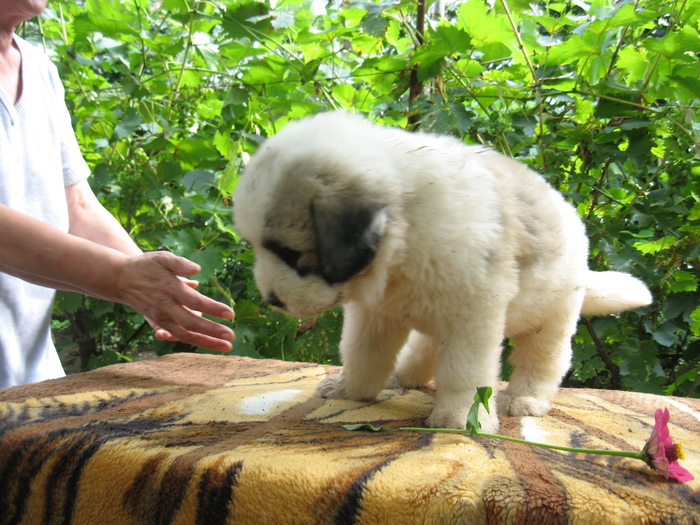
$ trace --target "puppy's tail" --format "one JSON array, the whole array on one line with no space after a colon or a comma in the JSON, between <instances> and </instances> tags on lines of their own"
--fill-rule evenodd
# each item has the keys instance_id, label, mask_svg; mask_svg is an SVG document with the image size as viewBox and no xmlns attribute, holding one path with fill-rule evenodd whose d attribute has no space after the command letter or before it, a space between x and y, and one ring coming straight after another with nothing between
<instances>
[{"instance_id":1,"label":"puppy's tail","mask_svg":"<svg viewBox=\"0 0 700 525\"><path fill-rule=\"evenodd\" d=\"M586 291L581 313L585 315L593 315L598 316L611 314L651 304L652 296L646 285L638 279L626 273L608 271L604 272L589 271L587 276Z\"/></svg>"}]
</instances>

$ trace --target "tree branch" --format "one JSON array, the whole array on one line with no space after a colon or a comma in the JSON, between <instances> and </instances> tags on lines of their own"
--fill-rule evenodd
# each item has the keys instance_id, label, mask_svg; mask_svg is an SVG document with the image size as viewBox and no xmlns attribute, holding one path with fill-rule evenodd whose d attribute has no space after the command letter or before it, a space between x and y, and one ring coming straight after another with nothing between
<instances>
[{"instance_id":1,"label":"tree branch","mask_svg":"<svg viewBox=\"0 0 700 525\"><path fill-rule=\"evenodd\" d=\"M610 384L610 388L614 390L619 390L621 387L621 376L619 366L612 361L606 350L605 346L600 339L595 331L592 321L589 319L583 319L583 323L586 327L592 339L598 353L611 375Z\"/></svg>"},{"instance_id":2,"label":"tree branch","mask_svg":"<svg viewBox=\"0 0 700 525\"><path fill-rule=\"evenodd\" d=\"M414 101L419 97L423 90L423 83L419 80L417 71L418 67L416 64L411 71L409 89L409 112L408 121L409 129L413 129L417 126L420 117L417 111L412 108ZM421 46L424 42L425 10L426 12L426 0L417 0L416 31L416 47Z\"/></svg>"}]
</instances>

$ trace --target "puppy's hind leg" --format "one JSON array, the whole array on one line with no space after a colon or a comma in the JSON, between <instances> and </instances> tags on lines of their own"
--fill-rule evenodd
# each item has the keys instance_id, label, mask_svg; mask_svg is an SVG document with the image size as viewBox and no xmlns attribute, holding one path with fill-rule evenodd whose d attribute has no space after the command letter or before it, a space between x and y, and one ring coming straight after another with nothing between
<instances>
[{"instance_id":1,"label":"puppy's hind leg","mask_svg":"<svg viewBox=\"0 0 700 525\"><path fill-rule=\"evenodd\" d=\"M396 364L396 357L408 336L409 328L400 321L369 311L353 302L345 306L343 331L340 346L341 358L343 365L341 373L327 378L318 385L315 395L336 399L350 399L360 401L374 400L386 383Z\"/></svg>"},{"instance_id":2,"label":"puppy's hind leg","mask_svg":"<svg viewBox=\"0 0 700 525\"><path fill-rule=\"evenodd\" d=\"M500 412L514 416L545 416L549 410L550 403L571 363L571 331L544 327L537 331L519 335L513 338L514 346L510 361L515 367L511 375L508 388L500 394L498 401Z\"/></svg>"},{"instance_id":3,"label":"puppy's hind leg","mask_svg":"<svg viewBox=\"0 0 700 525\"><path fill-rule=\"evenodd\" d=\"M406 344L399 354L396 370L387 386L391 388L416 388L424 386L434 378L439 343L436 339L416 331L412 331Z\"/></svg>"}]
</instances>

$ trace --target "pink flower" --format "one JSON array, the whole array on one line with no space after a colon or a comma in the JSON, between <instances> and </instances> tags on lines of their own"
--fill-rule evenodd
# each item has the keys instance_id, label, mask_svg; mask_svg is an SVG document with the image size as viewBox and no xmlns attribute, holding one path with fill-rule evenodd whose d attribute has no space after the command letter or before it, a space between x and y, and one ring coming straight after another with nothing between
<instances>
[{"instance_id":1,"label":"pink flower","mask_svg":"<svg viewBox=\"0 0 700 525\"><path fill-rule=\"evenodd\" d=\"M671 480L681 482L693 480L695 478L689 472L678 464L678 459L684 459L683 447L679 444L674 444L669 432L667 425L670 419L670 415L668 409L664 407L665 410L657 409L655 413L655 425L651 435L642 452L642 459L653 469L658 473Z\"/></svg>"}]
</instances>

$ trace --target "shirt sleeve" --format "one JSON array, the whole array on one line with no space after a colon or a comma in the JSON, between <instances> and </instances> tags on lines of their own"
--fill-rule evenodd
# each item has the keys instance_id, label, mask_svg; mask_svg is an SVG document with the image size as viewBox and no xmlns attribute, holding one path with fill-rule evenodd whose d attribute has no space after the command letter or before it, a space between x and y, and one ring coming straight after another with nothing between
<instances>
[{"instance_id":1,"label":"shirt sleeve","mask_svg":"<svg viewBox=\"0 0 700 525\"><path fill-rule=\"evenodd\" d=\"M64 186L69 186L79 182L87 178L90 174L90 170L82 154L74 131L72 126L71 117L65 102L65 92L64 87L59 77L57 68L52 62L50 65L50 81L54 89L56 100L56 108L59 118L61 145L61 153L64 182Z\"/></svg>"}]
</instances>

